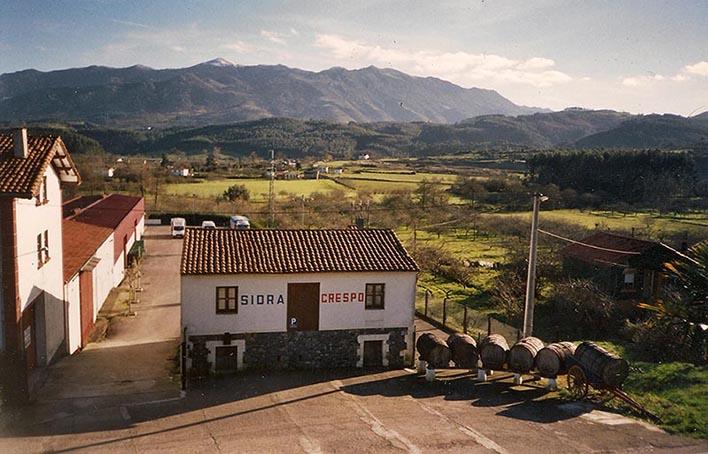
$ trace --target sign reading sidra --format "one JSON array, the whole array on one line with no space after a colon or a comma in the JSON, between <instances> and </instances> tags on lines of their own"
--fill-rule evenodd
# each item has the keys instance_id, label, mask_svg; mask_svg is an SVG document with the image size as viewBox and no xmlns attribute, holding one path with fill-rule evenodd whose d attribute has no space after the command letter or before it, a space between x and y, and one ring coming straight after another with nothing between
<instances>
[{"instance_id":1,"label":"sign reading sidra","mask_svg":"<svg viewBox=\"0 0 708 454\"><path fill-rule=\"evenodd\" d=\"M251 295L245 294L240 296L240 305L248 305L279 304L285 304L284 299L282 294L278 295L268 294Z\"/></svg>"}]
</instances>

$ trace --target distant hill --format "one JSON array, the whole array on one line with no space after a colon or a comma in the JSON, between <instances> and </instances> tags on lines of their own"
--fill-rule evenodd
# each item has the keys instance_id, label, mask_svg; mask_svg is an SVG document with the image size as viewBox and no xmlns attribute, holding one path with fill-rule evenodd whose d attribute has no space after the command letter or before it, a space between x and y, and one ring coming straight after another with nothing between
<instances>
[{"instance_id":1,"label":"distant hill","mask_svg":"<svg viewBox=\"0 0 708 454\"><path fill-rule=\"evenodd\" d=\"M440 123L454 123L470 117L493 114L514 115L534 113L543 110L516 105L493 90L473 88L466 89L436 78L414 77L392 69L381 69L373 66L356 70L333 68L319 72L311 72L279 65L237 66L223 59L217 59L187 68L157 70L140 65L124 68L114 68L95 66L47 72L28 70L0 75L0 119L12 122L37 121L89 122L112 126L131 127L187 125L192 126L243 121L272 117L285 117L305 120L318 119L336 122L420 121Z\"/></svg>"},{"instance_id":2,"label":"distant hill","mask_svg":"<svg viewBox=\"0 0 708 454\"><path fill-rule=\"evenodd\" d=\"M89 153L106 151L116 154L156 154L178 151L192 154L216 149L234 156L243 156L255 153L265 157L271 149L292 157L317 156L352 157L361 152L372 153L376 156L430 156L484 150L515 151L553 149L589 149L606 148L642 149L655 148L666 149L691 148L704 154L708 151L708 120L667 115L638 116L606 110L596 111L577 109L569 109L561 112L543 113L513 117L493 115L470 118L455 124L439 124L420 122L335 123L323 121L280 118L268 118L250 121L194 127L148 128L121 129L88 123L34 123L29 127L36 132L54 132L62 135L72 151ZM12 123L4 123L7 129Z\"/></svg>"},{"instance_id":3,"label":"distant hill","mask_svg":"<svg viewBox=\"0 0 708 454\"><path fill-rule=\"evenodd\" d=\"M708 142L708 117L699 116L689 118L673 115L649 115L634 117L609 130L590 135L577 141L576 146L580 148L658 148L663 149L682 148L698 146L705 147Z\"/></svg>"}]
</instances>

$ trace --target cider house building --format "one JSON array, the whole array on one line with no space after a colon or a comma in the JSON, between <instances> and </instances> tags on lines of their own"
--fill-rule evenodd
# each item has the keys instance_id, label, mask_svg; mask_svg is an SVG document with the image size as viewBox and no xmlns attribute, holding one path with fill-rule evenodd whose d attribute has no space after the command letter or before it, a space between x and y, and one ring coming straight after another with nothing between
<instances>
[{"instance_id":1,"label":"cider house building","mask_svg":"<svg viewBox=\"0 0 708 454\"><path fill-rule=\"evenodd\" d=\"M181 322L188 348L187 368L193 373L230 372L244 368L361 367L375 366L400 367L412 364L414 353L414 310L418 267L391 229L301 230L260 230L188 229L184 240L181 268Z\"/></svg>"}]
</instances>

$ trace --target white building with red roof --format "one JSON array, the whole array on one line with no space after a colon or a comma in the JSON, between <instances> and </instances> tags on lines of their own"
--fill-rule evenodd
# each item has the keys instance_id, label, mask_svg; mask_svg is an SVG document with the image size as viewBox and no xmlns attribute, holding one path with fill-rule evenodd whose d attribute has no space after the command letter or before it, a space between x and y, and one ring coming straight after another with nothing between
<instances>
[{"instance_id":1,"label":"white building with red roof","mask_svg":"<svg viewBox=\"0 0 708 454\"><path fill-rule=\"evenodd\" d=\"M251 368L402 367L413 363L414 311L418 267L392 230L382 229L266 230L188 229L184 241L181 269L181 321L190 354L187 365L192 374L219 373Z\"/></svg>"},{"instance_id":2,"label":"white building with red roof","mask_svg":"<svg viewBox=\"0 0 708 454\"><path fill-rule=\"evenodd\" d=\"M111 289L123 281L128 253L135 241L141 239L144 223L144 203L142 198L119 195L80 198L63 205L61 185L81 183L79 174L61 137L48 135L28 136L26 129L19 129L10 134L0 134L0 398L22 401L32 397L48 365L84 345L97 313Z\"/></svg>"}]
</instances>

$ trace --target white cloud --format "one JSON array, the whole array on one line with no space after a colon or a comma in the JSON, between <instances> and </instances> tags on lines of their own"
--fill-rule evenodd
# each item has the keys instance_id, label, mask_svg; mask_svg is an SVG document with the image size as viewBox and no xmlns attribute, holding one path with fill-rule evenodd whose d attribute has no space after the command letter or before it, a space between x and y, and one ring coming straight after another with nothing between
<instances>
[{"instance_id":1,"label":"white cloud","mask_svg":"<svg viewBox=\"0 0 708 454\"><path fill-rule=\"evenodd\" d=\"M651 75L647 75L626 77L622 79L622 85L630 87L637 87L650 85L651 83L659 81L663 81L667 79L666 77L658 74Z\"/></svg>"},{"instance_id":2,"label":"white cloud","mask_svg":"<svg viewBox=\"0 0 708 454\"><path fill-rule=\"evenodd\" d=\"M702 76L708 76L708 61L702 61L691 65L686 65L683 69L683 71L689 74L697 75Z\"/></svg>"},{"instance_id":3,"label":"white cloud","mask_svg":"<svg viewBox=\"0 0 708 454\"><path fill-rule=\"evenodd\" d=\"M290 30L290 34L294 36L300 35L299 34L299 33L296 29L291 27Z\"/></svg>"},{"instance_id":4,"label":"white cloud","mask_svg":"<svg viewBox=\"0 0 708 454\"><path fill-rule=\"evenodd\" d=\"M572 77L561 71L549 69L556 64L552 59L535 57L524 60L513 59L493 54L474 54L462 51L452 52L445 52L426 50L406 50L395 48L388 48L332 34L316 34L315 46L327 50L345 66L354 67L372 64L382 66L391 66L406 72L424 76L435 76L458 83L468 84L480 81L503 82L514 84L523 84L539 87L547 87L572 81Z\"/></svg>"},{"instance_id":5,"label":"white cloud","mask_svg":"<svg viewBox=\"0 0 708 454\"><path fill-rule=\"evenodd\" d=\"M286 41L283 39L282 35L276 32L265 30L261 30L260 33L261 36L276 44L285 45Z\"/></svg>"},{"instance_id":6,"label":"white cloud","mask_svg":"<svg viewBox=\"0 0 708 454\"><path fill-rule=\"evenodd\" d=\"M220 48L242 53L248 52L252 50L252 47L240 40L237 40L232 42L223 44L219 46Z\"/></svg>"},{"instance_id":7,"label":"white cloud","mask_svg":"<svg viewBox=\"0 0 708 454\"><path fill-rule=\"evenodd\" d=\"M622 78L622 85L629 87L647 87L659 82L682 82L690 80L692 76L708 76L708 61L702 61L691 65L686 65L676 74L669 76L658 74L654 74L635 76L631 76Z\"/></svg>"},{"instance_id":8,"label":"white cloud","mask_svg":"<svg viewBox=\"0 0 708 454\"><path fill-rule=\"evenodd\" d=\"M187 49L185 47L178 45L172 45L174 46L170 46L170 49L176 52L183 52Z\"/></svg>"}]
</instances>

